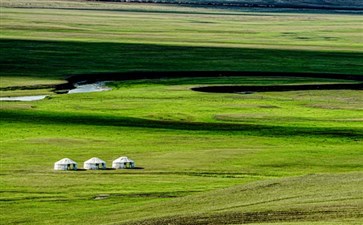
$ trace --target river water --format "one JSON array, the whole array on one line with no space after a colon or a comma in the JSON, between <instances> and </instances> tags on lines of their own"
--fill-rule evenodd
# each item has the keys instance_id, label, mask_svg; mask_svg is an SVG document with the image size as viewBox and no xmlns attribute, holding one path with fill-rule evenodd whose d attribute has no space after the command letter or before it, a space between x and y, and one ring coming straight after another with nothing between
<instances>
[{"instance_id":1,"label":"river water","mask_svg":"<svg viewBox=\"0 0 363 225\"><path fill-rule=\"evenodd\" d=\"M105 82L95 82L97 83L89 84L75 84L75 86L76 88L69 90L67 94L83 93L96 92L107 91L112 89L108 87L105 84Z\"/></svg>"}]
</instances>

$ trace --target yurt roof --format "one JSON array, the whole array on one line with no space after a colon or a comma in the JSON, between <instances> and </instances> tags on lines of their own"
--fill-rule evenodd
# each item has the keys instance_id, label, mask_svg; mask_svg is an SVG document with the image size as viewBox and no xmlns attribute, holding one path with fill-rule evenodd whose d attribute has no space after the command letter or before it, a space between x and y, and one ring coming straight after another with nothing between
<instances>
[{"instance_id":1,"label":"yurt roof","mask_svg":"<svg viewBox=\"0 0 363 225\"><path fill-rule=\"evenodd\" d=\"M54 163L56 164L78 164L76 162L68 158L64 158L60 160L56 162Z\"/></svg>"},{"instance_id":2,"label":"yurt roof","mask_svg":"<svg viewBox=\"0 0 363 225\"><path fill-rule=\"evenodd\" d=\"M120 157L113 161L114 162L126 163L131 162L131 163L135 162L127 157L123 156L121 157Z\"/></svg>"},{"instance_id":3,"label":"yurt roof","mask_svg":"<svg viewBox=\"0 0 363 225\"><path fill-rule=\"evenodd\" d=\"M106 162L96 157L94 157L88 160L84 162L87 163L96 163L94 164L98 163L99 164L104 163Z\"/></svg>"}]
</instances>

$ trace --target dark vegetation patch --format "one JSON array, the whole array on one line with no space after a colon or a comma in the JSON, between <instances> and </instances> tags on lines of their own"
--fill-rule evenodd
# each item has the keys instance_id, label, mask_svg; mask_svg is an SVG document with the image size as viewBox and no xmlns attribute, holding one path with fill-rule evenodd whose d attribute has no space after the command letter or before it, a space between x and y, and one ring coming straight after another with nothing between
<instances>
[{"instance_id":1,"label":"dark vegetation patch","mask_svg":"<svg viewBox=\"0 0 363 225\"><path fill-rule=\"evenodd\" d=\"M195 87L191 89L194 91L204 92L217 93L233 93L250 94L254 92L276 92L291 91L314 90L363 90L363 83L357 83L349 84L343 83L345 84L320 84L298 85L270 85L238 86L217 86Z\"/></svg>"}]
</instances>

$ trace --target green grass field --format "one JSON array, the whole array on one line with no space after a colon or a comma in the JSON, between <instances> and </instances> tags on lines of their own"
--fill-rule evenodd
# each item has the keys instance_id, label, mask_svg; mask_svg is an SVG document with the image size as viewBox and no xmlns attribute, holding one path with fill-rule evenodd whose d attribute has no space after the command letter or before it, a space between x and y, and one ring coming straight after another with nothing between
<instances>
[{"instance_id":1,"label":"green grass field","mask_svg":"<svg viewBox=\"0 0 363 225\"><path fill-rule=\"evenodd\" d=\"M0 46L4 54L0 55L2 68L1 87L35 84L44 84L60 82L66 75L105 72L142 71L247 71L308 72L362 74L363 58L362 27L363 20L361 15L328 13L323 11L302 12L297 11L281 12L260 12L259 10L217 9L134 4L90 3L66 1L43 1L3 0L1 11L2 18Z\"/></svg>"},{"instance_id":2,"label":"green grass field","mask_svg":"<svg viewBox=\"0 0 363 225\"><path fill-rule=\"evenodd\" d=\"M323 224L363 224L363 92L355 90L335 90L272 92L245 94L218 94L194 92L189 88L204 85L234 84L251 85L331 83L352 81L317 78L264 77L200 77L110 82L111 91L96 93L61 95L52 94L45 100L33 102L0 102L1 169L0 224L286 224L292 225ZM363 44L361 39L363 16L354 14L342 14L319 11L262 11L255 9L192 8L179 6L59 1L15 1L3 0L1 4L1 87L62 83L70 75L104 72L151 71L258 71L335 73L363 75ZM105 160L109 168L113 160L123 155L131 157L141 169L132 170L79 171L55 172L52 164L61 158L68 157L83 165L83 161L95 156ZM0 91L0 96L13 96L46 93L51 93L50 89Z\"/></svg>"}]
</instances>

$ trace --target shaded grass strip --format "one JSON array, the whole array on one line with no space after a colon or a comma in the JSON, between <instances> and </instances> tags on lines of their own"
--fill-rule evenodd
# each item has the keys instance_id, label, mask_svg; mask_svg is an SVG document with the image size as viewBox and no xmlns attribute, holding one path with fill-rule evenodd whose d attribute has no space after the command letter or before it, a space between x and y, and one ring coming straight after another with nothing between
<instances>
[{"instance_id":1,"label":"shaded grass strip","mask_svg":"<svg viewBox=\"0 0 363 225\"><path fill-rule=\"evenodd\" d=\"M363 129L345 128L336 127L332 128L322 127L290 127L266 125L244 124L220 123L194 122L168 121L152 120L140 118L102 115L96 115L68 113L33 112L29 111L10 111L4 110L0 112L0 116L3 122L27 123L32 124L48 124L71 125L109 126L120 127L148 128L153 129L187 130L192 131L200 131L209 132L215 134L229 132L237 132L237 134L243 133L252 135L275 136L304 136L308 135L317 137L324 136L328 137L347 138L355 139L359 138L363 138Z\"/></svg>"}]
</instances>

